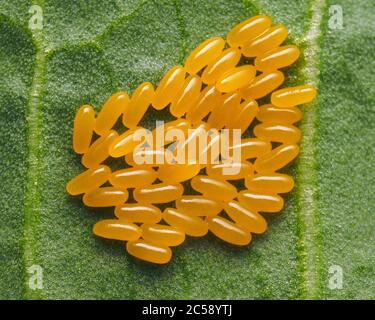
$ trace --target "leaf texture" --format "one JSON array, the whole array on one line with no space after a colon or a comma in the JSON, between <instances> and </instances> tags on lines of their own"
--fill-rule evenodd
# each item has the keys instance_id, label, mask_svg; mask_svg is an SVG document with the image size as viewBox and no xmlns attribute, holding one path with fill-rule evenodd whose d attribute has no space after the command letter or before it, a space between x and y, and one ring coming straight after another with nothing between
<instances>
[{"instance_id":1,"label":"leaf texture","mask_svg":"<svg viewBox=\"0 0 375 320\"><path fill-rule=\"evenodd\" d=\"M17 0L12 2L3 0L0 4L0 176L2 183L0 197L0 298L7 299L266 299L332 298L374 299L375 200L372 189L375 184L374 160L375 148L374 41L374 4L369 1L336 0L270 1L187 0L161 1L62 1L52 0L36 1ZM107 210L95 210L84 207L79 198L71 198L66 193L64 184L83 169L71 146L72 123L77 107L88 102L98 110L109 95L118 90L133 91L143 80L157 84L162 75L173 65L182 63L190 50L203 40L214 35L224 36L232 26L248 17L260 13L269 14L274 22L285 24L290 32L288 41L301 47L304 53L297 65L287 71L288 84L308 82L318 86L319 94L314 103L302 107L305 115L300 127L303 132L302 151L299 160L287 170L295 176L297 189L286 198L286 207L280 215L268 216L269 230L264 236L255 237L250 247L239 249L225 245L210 235L202 239L188 239L185 244L175 249L173 261L164 267L148 265L128 257L122 244L95 238L90 230L95 222L112 214ZM37 3L43 10L43 30L29 30L29 7ZM43 290L30 289L28 267L39 264L43 269ZM344 29L330 29L330 5L340 5L344 15ZM343 289L329 288L333 265L343 269ZM148 112L144 125L149 125L156 119L170 119L167 113Z\"/></svg>"}]
</instances>

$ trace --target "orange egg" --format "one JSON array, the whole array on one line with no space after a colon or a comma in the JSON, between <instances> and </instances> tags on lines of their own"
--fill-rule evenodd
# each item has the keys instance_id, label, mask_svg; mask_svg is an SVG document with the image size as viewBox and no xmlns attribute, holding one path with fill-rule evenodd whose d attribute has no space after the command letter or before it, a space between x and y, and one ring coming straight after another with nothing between
<instances>
[{"instance_id":1,"label":"orange egg","mask_svg":"<svg viewBox=\"0 0 375 320\"><path fill-rule=\"evenodd\" d=\"M206 221L196 216L191 215L187 213L184 213L180 210L172 208L166 208L163 213L163 219L170 225L180 229L184 231L187 235L195 237L200 237L206 235L208 231L208 225Z\"/></svg>"},{"instance_id":2,"label":"orange egg","mask_svg":"<svg viewBox=\"0 0 375 320\"><path fill-rule=\"evenodd\" d=\"M103 165L97 167L87 170L70 180L66 187L67 192L72 195L78 195L92 190L97 188L103 184L107 181L111 173L110 167Z\"/></svg>"},{"instance_id":3,"label":"orange egg","mask_svg":"<svg viewBox=\"0 0 375 320\"><path fill-rule=\"evenodd\" d=\"M279 123L292 124L301 120L302 118L302 113L300 109L296 107L284 108L275 107L271 104L267 104L259 107L259 110L256 116L257 119L262 122L268 122Z\"/></svg>"},{"instance_id":4,"label":"orange egg","mask_svg":"<svg viewBox=\"0 0 375 320\"><path fill-rule=\"evenodd\" d=\"M127 203L116 206L115 211L115 216L121 220L130 222L135 223L157 223L162 219L162 214L159 208L149 204L133 203Z\"/></svg>"},{"instance_id":5,"label":"orange egg","mask_svg":"<svg viewBox=\"0 0 375 320\"><path fill-rule=\"evenodd\" d=\"M88 192L83 196L83 202L86 206L93 207L107 207L116 206L126 202L128 198L128 193L127 189L118 187L101 187L103 188L98 188Z\"/></svg>"},{"instance_id":6,"label":"orange egg","mask_svg":"<svg viewBox=\"0 0 375 320\"><path fill-rule=\"evenodd\" d=\"M294 45L287 45L278 47L269 51L262 55L257 57L255 60L255 67L260 71L264 72L268 72L289 66L295 62L299 58L300 54L300 50Z\"/></svg>"},{"instance_id":7,"label":"orange egg","mask_svg":"<svg viewBox=\"0 0 375 320\"><path fill-rule=\"evenodd\" d=\"M114 126L118 119L125 111L128 106L129 102L129 97L126 93L122 92L117 93L112 95L104 104L101 110L98 114L97 118L95 122L95 132L100 135L107 134L110 129Z\"/></svg>"},{"instance_id":8,"label":"orange egg","mask_svg":"<svg viewBox=\"0 0 375 320\"><path fill-rule=\"evenodd\" d=\"M132 95L129 103L126 109L123 114L123 125L129 128L133 128L136 127L146 112L149 106L154 98L154 88L152 84L148 82L145 82L138 86Z\"/></svg>"},{"instance_id":9,"label":"orange egg","mask_svg":"<svg viewBox=\"0 0 375 320\"><path fill-rule=\"evenodd\" d=\"M93 228L93 233L97 236L109 239L125 241L133 241L138 239L141 235L141 229L135 224L115 219L109 219L105 220L102 220L96 223Z\"/></svg>"},{"instance_id":10,"label":"orange egg","mask_svg":"<svg viewBox=\"0 0 375 320\"><path fill-rule=\"evenodd\" d=\"M249 85L239 90L241 95L244 99L259 99L264 97L279 87L283 83L285 78L282 72L278 70L274 70L274 71L262 73L256 77L254 79Z\"/></svg>"},{"instance_id":11,"label":"orange egg","mask_svg":"<svg viewBox=\"0 0 375 320\"><path fill-rule=\"evenodd\" d=\"M205 68L202 74L202 79L203 83L210 85L215 84L218 79L223 74L230 69L235 67L239 61L241 57L241 51L235 48L229 48L221 53L222 54Z\"/></svg>"},{"instance_id":12,"label":"orange egg","mask_svg":"<svg viewBox=\"0 0 375 320\"><path fill-rule=\"evenodd\" d=\"M81 154L86 152L89 148L94 130L95 120L95 112L91 106L87 105L83 105L78 111L76 115L74 120L73 137L73 148L75 152Z\"/></svg>"},{"instance_id":13,"label":"orange egg","mask_svg":"<svg viewBox=\"0 0 375 320\"><path fill-rule=\"evenodd\" d=\"M284 25L275 25L267 30L252 41L248 44L243 47L241 51L244 56L249 57L255 57L263 54L277 47L287 38L288 32Z\"/></svg>"},{"instance_id":14,"label":"orange egg","mask_svg":"<svg viewBox=\"0 0 375 320\"><path fill-rule=\"evenodd\" d=\"M185 62L185 68L188 73L192 74L196 73L219 57L225 45L225 40L219 37L214 37L205 41L196 47L190 54L187 58Z\"/></svg>"},{"instance_id":15,"label":"orange egg","mask_svg":"<svg viewBox=\"0 0 375 320\"><path fill-rule=\"evenodd\" d=\"M157 264L165 264L170 261L172 256L172 252L170 248L166 246L160 244L156 244L152 242L140 239L141 240L131 241L127 242L126 247L127 252L131 255L141 260Z\"/></svg>"},{"instance_id":16,"label":"orange egg","mask_svg":"<svg viewBox=\"0 0 375 320\"><path fill-rule=\"evenodd\" d=\"M268 16L262 15L258 15L260 16L255 16L248 19L242 22L237 25L231 30L229 32L227 36L227 41L231 47L240 47L244 46L260 35L265 31L271 26L271 20Z\"/></svg>"},{"instance_id":17,"label":"orange egg","mask_svg":"<svg viewBox=\"0 0 375 320\"><path fill-rule=\"evenodd\" d=\"M271 97L271 101L274 106L282 108L287 108L302 104L308 103L312 101L315 97L317 92L313 86L309 85L302 85L299 86L281 89L272 93Z\"/></svg>"},{"instance_id":18,"label":"orange egg","mask_svg":"<svg viewBox=\"0 0 375 320\"><path fill-rule=\"evenodd\" d=\"M226 203L224 207L225 211L229 216L235 222L249 232L260 234L265 232L267 229L267 223L265 219L256 211L247 207L243 204L237 201L233 200L227 203Z\"/></svg>"},{"instance_id":19,"label":"orange egg","mask_svg":"<svg viewBox=\"0 0 375 320\"><path fill-rule=\"evenodd\" d=\"M220 92L226 93L230 92L235 91L246 86L250 84L253 79L254 79L256 71L254 67L250 65L243 65L245 66L240 66L228 70L220 76L216 83L216 89Z\"/></svg>"},{"instance_id":20,"label":"orange egg","mask_svg":"<svg viewBox=\"0 0 375 320\"><path fill-rule=\"evenodd\" d=\"M209 217L208 220L209 230L216 236L224 241L232 244L241 246L248 245L251 241L251 234L241 226L230 221L229 220L219 216Z\"/></svg>"},{"instance_id":21,"label":"orange egg","mask_svg":"<svg viewBox=\"0 0 375 320\"><path fill-rule=\"evenodd\" d=\"M271 173L276 171L282 168L292 161L292 160L296 158L299 152L299 146L292 144L288 144L286 145L282 145L263 155L256 159L254 166L255 171L259 173Z\"/></svg>"},{"instance_id":22,"label":"orange egg","mask_svg":"<svg viewBox=\"0 0 375 320\"><path fill-rule=\"evenodd\" d=\"M157 110L160 110L164 108L170 103L171 103L178 91L183 85L186 74L186 72L184 68L180 66L175 66L168 71L162 79L160 83L156 89L152 102L153 107Z\"/></svg>"},{"instance_id":23,"label":"orange egg","mask_svg":"<svg viewBox=\"0 0 375 320\"><path fill-rule=\"evenodd\" d=\"M88 168L92 168L96 167L103 162L109 157L109 147L118 136L117 132L111 129L108 133L103 135L96 140L89 148L82 158L81 161L84 166Z\"/></svg>"}]
</instances>

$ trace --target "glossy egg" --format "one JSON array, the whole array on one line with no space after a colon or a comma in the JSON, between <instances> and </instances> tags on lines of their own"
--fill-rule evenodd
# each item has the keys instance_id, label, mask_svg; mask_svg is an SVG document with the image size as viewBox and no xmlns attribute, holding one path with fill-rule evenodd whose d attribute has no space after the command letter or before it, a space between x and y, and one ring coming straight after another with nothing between
<instances>
[{"instance_id":1,"label":"glossy egg","mask_svg":"<svg viewBox=\"0 0 375 320\"><path fill-rule=\"evenodd\" d=\"M178 228L184 231L187 235L195 237L201 237L207 234L208 230L208 226L207 222L199 217L184 213L177 209L173 208L166 208L163 213L163 219L170 225Z\"/></svg>"},{"instance_id":2,"label":"glossy egg","mask_svg":"<svg viewBox=\"0 0 375 320\"><path fill-rule=\"evenodd\" d=\"M122 92L118 92L110 97L104 104L99 113L95 122L95 132L100 135L107 134L109 130L113 127L119 118L125 111L128 106L129 102L129 97L126 93Z\"/></svg>"},{"instance_id":3,"label":"glossy egg","mask_svg":"<svg viewBox=\"0 0 375 320\"><path fill-rule=\"evenodd\" d=\"M109 177L109 181L113 186L127 188L136 188L146 186L152 184L156 180L157 176L156 171L151 168L144 167L136 167L119 170L113 172Z\"/></svg>"},{"instance_id":4,"label":"glossy egg","mask_svg":"<svg viewBox=\"0 0 375 320\"><path fill-rule=\"evenodd\" d=\"M113 141L109 148L109 152L110 156L117 158L123 156L132 152L135 148L143 143L151 133L147 130L139 127L137 127L126 131L122 134Z\"/></svg>"},{"instance_id":5,"label":"glossy egg","mask_svg":"<svg viewBox=\"0 0 375 320\"><path fill-rule=\"evenodd\" d=\"M254 135L258 138L262 140L267 141L278 142L286 144L293 144L299 142L301 138L301 134L300 130L296 127L292 125L287 124L267 123L263 123L254 127Z\"/></svg>"},{"instance_id":6,"label":"glossy egg","mask_svg":"<svg viewBox=\"0 0 375 320\"><path fill-rule=\"evenodd\" d=\"M236 245L243 246L248 245L251 241L251 234L242 227L224 218L219 216L217 216L208 218L209 229L214 235L226 242Z\"/></svg>"},{"instance_id":7,"label":"glossy egg","mask_svg":"<svg viewBox=\"0 0 375 320\"><path fill-rule=\"evenodd\" d=\"M141 239L136 241L129 241L126 245L126 249L129 254L141 260L156 264L166 264L171 260L172 256L172 252L170 248L166 246L162 245L156 244L152 242Z\"/></svg>"},{"instance_id":8,"label":"glossy egg","mask_svg":"<svg viewBox=\"0 0 375 320\"><path fill-rule=\"evenodd\" d=\"M279 87L283 83L285 78L283 73L278 70L262 73L256 77L254 79L249 85L239 90L241 95L244 99L259 99L264 97Z\"/></svg>"},{"instance_id":9,"label":"glossy egg","mask_svg":"<svg viewBox=\"0 0 375 320\"><path fill-rule=\"evenodd\" d=\"M250 162L242 161L244 162L226 163L216 164L212 165L208 165L206 170L208 175L217 178L227 180L237 180L242 179L247 176L253 174L253 167Z\"/></svg>"},{"instance_id":10,"label":"glossy egg","mask_svg":"<svg viewBox=\"0 0 375 320\"><path fill-rule=\"evenodd\" d=\"M271 97L271 101L274 106L281 108L287 108L302 104L308 103L312 101L315 97L317 92L313 86L309 85L303 85L299 86L286 88L281 89L272 93Z\"/></svg>"},{"instance_id":11,"label":"glossy egg","mask_svg":"<svg viewBox=\"0 0 375 320\"><path fill-rule=\"evenodd\" d=\"M239 193L238 198L239 202L254 210L263 212L274 213L281 211L283 207L284 203L283 198L278 195L274 194L265 194L247 190L244 190Z\"/></svg>"},{"instance_id":12,"label":"glossy egg","mask_svg":"<svg viewBox=\"0 0 375 320\"><path fill-rule=\"evenodd\" d=\"M210 199L204 196L196 195L187 195L180 198L176 200L176 208L182 212L195 216L210 216L217 215L222 209L222 204L218 201Z\"/></svg>"},{"instance_id":13,"label":"glossy egg","mask_svg":"<svg viewBox=\"0 0 375 320\"><path fill-rule=\"evenodd\" d=\"M219 179L214 178L210 176L199 175L192 178L191 183L192 188L197 191L201 193L208 198L220 201L227 201L231 200L237 196L237 189L230 183L226 181Z\"/></svg>"},{"instance_id":14,"label":"glossy egg","mask_svg":"<svg viewBox=\"0 0 375 320\"><path fill-rule=\"evenodd\" d=\"M123 114L123 118L122 120L124 125L128 128L132 128L136 127L146 112L148 108L152 102L154 98L154 88L152 84L148 82L145 82L138 86L132 95L129 103L126 109Z\"/></svg>"},{"instance_id":15,"label":"glossy egg","mask_svg":"<svg viewBox=\"0 0 375 320\"><path fill-rule=\"evenodd\" d=\"M173 101L174 98L182 86L185 80L186 72L184 68L180 66L175 66L168 71L162 79L160 83L156 89L152 102L153 107L157 110L160 110L164 108Z\"/></svg>"},{"instance_id":16,"label":"glossy egg","mask_svg":"<svg viewBox=\"0 0 375 320\"><path fill-rule=\"evenodd\" d=\"M73 136L73 148L76 153L81 154L86 152L89 148L94 130L95 120L95 112L91 106L87 105L83 105L77 112L74 119Z\"/></svg>"},{"instance_id":17,"label":"glossy egg","mask_svg":"<svg viewBox=\"0 0 375 320\"><path fill-rule=\"evenodd\" d=\"M269 174L258 174L251 176L246 177L245 181L245 185L248 190L259 192L264 192L266 193L271 191L274 193L286 193L292 190L294 186L294 181L292 177L285 174L275 173L271 173Z\"/></svg>"},{"instance_id":18,"label":"glossy egg","mask_svg":"<svg viewBox=\"0 0 375 320\"><path fill-rule=\"evenodd\" d=\"M237 201L233 200L225 204L224 208L226 213L228 214L230 218L247 231L258 234L264 233L267 229L267 223L265 219L256 211L247 207L243 204Z\"/></svg>"},{"instance_id":19,"label":"glossy egg","mask_svg":"<svg viewBox=\"0 0 375 320\"><path fill-rule=\"evenodd\" d=\"M176 183L177 184L159 183L148 186L135 189L133 195L136 201L142 203L167 203L175 200L179 198L183 193L183 185Z\"/></svg>"},{"instance_id":20,"label":"glossy egg","mask_svg":"<svg viewBox=\"0 0 375 320\"><path fill-rule=\"evenodd\" d=\"M238 24L231 30L229 32L227 36L227 41L231 47L240 47L244 46L260 35L265 31L271 26L271 19L267 16L263 15L259 15L250 18Z\"/></svg>"},{"instance_id":21,"label":"glossy egg","mask_svg":"<svg viewBox=\"0 0 375 320\"><path fill-rule=\"evenodd\" d=\"M158 244L166 246L177 246L183 243L185 239L185 233L181 229L174 227L158 224L143 224L141 228L142 230L142 238L148 241Z\"/></svg>"},{"instance_id":22,"label":"glossy egg","mask_svg":"<svg viewBox=\"0 0 375 320\"><path fill-rule=\"evenodd\" d=\"M259 56L279 46L287 38L288 32L284 25L275 25L267 30L252 41L248 44L243 47L241 51L244 56L249 57L254 57Z\"/></svg>"},{"instance_id":23,"label":"glossy egg","mask_svg":"<svg viewBox=\"0 0 375 320\"><path fill-rule=\"evenodd\" d=\"M107 181L111 173L110 167L102 165L95 168L89 169L83 172L77 176L70 180L66 187L67 192L72 195L78 195L89 191L97 188L103 184Z\"/></svg>"},{"instance_id":24,"label":"glossy egg","mask_svg":"<svg viewBox=\"0 0 375 320\"><path fill-rule=\"evenodd\" d=\"M294 45L285 45L271 50L260 56L255 59L255 67L260 71L264 72L268 72L289 66L295 62L299 58L300 54L300 50Z\"/></svg>"},{"instance_id":25,"label":"glossy egg","mask_svg":"<svg viewBox=\"0 0 375 320\"><path fill-rule=\"evenodd\" d=\"M298 145L291 144L287 145L282 145L263 155L256 159L254 166L255 171L259 173L271 173L276 171L282 168L296 158L299 152L299 148Z\"/></svg>"},{"instance_id":26,"label":"glossy egg","mask_svg":"<svg viewBox=\"0 0 375 320\"><path fill-rule=\"evenodd\" d=\"M259 107L259 111L256 116L257 119L262 122L268 122L279 123L292 124L297 122L302 119L302 113L300 109L296 107L282 108L276 107L271 104L267 104Z\"/></svg>"},{"instance_id":27,"label":"glossy egg","mask_svg":"<svg viewBox=\"0 0 375 320\"><path fill-rule=\"evenodd\" d=\"M235 48L229 48L222 52L222 54L205 68L202 74L202 79L203 83L210 85L215 84L219 77L223 75L227 71L235 67L239 61L241 57L241 51Z\"/></svg>"},{"instance_id":28,"label":"glossy egg","mask_svg":"<svg viewBox=\"0 0 375 320\"><path fill-rule=\"evenodd\" d=\"M193 107L199 99L201 87L202 85L200 77L196 76L197 75L192 75L187 78L181 88L177 93L170 107L170 112L173 116L177 117L181 117Z\"/></svg>"},{"instance_id":29,"label":"glossy egg","mask_svg":"<svg viewBox=\"0 0 375 320\"><path fill-rule=\"evenodd\" d=\"M83 196L83 202L86 206L91 207L107 207L116 206L126 202L129 195L127 189L118 187L101 187L103 188L98 188L88 192Z\"/></svg>"},{"instance_id":30,"label":"glossy egg","mask_svg":"<svg viewBox=\"0 0 375 320\"><path fill-rule=\"evenodd\" d=\"M162 219L162 214L159 208L155 206L149 204L133 203L125 203L115 207L115 216L121 220L136 223L157 223Z\"/></svg>"},{"instance_id":31,"label":"glossy egg","mask_svg":"<svg viewBox=\"0 0 375 320\"><path fill-rule=\"evenodd\" d=\"M245 65L243 66L236 67L228 70L220 76L215 85L216 89L220 92L226 93L230 92L235 91L246 86L250 84L253 79L254 79L256 71L254 67L250 65Z\"/></svg>"},{"instance_id":32,"label":"glossy egg","mask_svg":"<svg viewBox=\"0 0 375 320\"><path fill-rule=\"evenodd\" d=\"M109 219L105 220L102 220L96 223L93 228L93 233L97 236L108 239L126 241L133 241L139 239L141 233L141 229L135 224L115 219Z\"/></svg>"},{"instance_id":33,"label":"glossy egg","mask_svg":"<svg viewBox=\"0 0 375 320\"><path fill-rule=\"evenodd\" d=\"M241 152L241 158L243 159L247 159L256 158L261 156L271 151L272 147L271 143L269 142L254 138L244 138L246 139L242 139L240 143L230 146L230 149L231 153L237 152ZM240 151L236 150L240 149Z\"/></svg>"},{"instance_id":34,"label":"glossy egg","mask_svg":"<svg viewBox=\"0 0 375 320\"><path fill-rule=\"evenodd\" d=\"M107 133L100 137L91 145L87 151L83 156L81 160L82 164L87 168L91 168L96 167L103 162L109 157L109 147L118 136L117 131L111 130Z\"/></svg>"},{"instance_id":35,"label":"glossy egg","mask_svg":"<svg viewBox=\"0 0 375 320\"><path fill-rule=\"evenodd\" d=\"M214 37L205 41L196 47L190 54L187 58L185 62L185 68L188 73L192 74L196 73L219 57L225 45L225 40L219 37Z\"/></svg>"}]
</instances>

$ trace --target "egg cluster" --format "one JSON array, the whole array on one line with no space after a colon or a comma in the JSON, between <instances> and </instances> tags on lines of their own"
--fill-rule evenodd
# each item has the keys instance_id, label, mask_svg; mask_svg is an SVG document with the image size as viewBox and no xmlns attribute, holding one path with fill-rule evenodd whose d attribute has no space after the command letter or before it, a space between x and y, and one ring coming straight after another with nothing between
<instances>
[{"instance_id":1,"label":"egg cluster","mask_svg":"<svg viewBox=\"0 0 375 320\"><path fill-rule=\"evenodd\" d=\"M172 254L170 247L182 244L186 236L201 237L210 231L219 238L234 245L244 246L251 242L251 234L261 234L267 230L267 222L260 213L276 213L283 209L284 202L280 194L290 192L295 184L291 176L277 172L298 156L301 132L294 124L302 118L302 113L296 106L313 101L317 91L310 85L278 89L284 81L284 76L280 69L292 65L301 53L295 45L282 45L288 33L283 25L272 25L269 17L260 14L235 26L228 34L226 40L220 37L213 37L203 42L190 53L183 66L174 66L165 74L156 89L148 82L140 84L130 97L125 92L118 92L110 97L97 115L91 106L83 105L75 116L73 134L73 150L82 156L82 164L88 169L67 183L67 192L72 195L83 195L83 203L90 207L114 207L115 218L99 221L93 227L94 234L104 238L125 241L127 252L136 258L158 264L164 264L170 261ZM237 143L229 144L229 150L241 152L241 160L236 162L215 162L201 163L190 159L184 163L168 162L157 162L156 158L165 160L167 156L175 156L176 150L187 148L190 141L202 130L238 129L245 134L256 117L259 123L253 129L254 137L244 137ZM177 119L163 125L165 142L162 147L141 149L138 137L147 130L138 125L150 106L157 110L161 110L169 106L169 111ZM109 157L116 158L124 157L125 162L124 169L113 171L104 163ZM183 142L178 139L167 139L167 133L172 129L179 129L184 135ZM215 143L220 143L221 135L214 137L203 151L209 154ZM139 165L135 160L137 155L148 156L155 161ZM120 117L127 130L119 135L114 127ZM270 95L271 104L259 106L256 100ZM197 194L184 194L183 182L187 182ZM156 140L157 127L147 135L151 142ZM243 180L244 190L238 190L233 183ZM237 167L232 173L224 173L224 168ZM171 204L161 212L158 204ZM130 189L134 201L128 201Z\"/></svg>"}]
</instances>

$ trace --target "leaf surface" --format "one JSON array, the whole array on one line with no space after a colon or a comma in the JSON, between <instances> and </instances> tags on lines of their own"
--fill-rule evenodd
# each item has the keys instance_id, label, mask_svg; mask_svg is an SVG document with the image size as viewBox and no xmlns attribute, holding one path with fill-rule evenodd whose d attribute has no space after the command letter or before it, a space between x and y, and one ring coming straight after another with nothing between
<instances>
[{"instance_id":1,"label":"leaf surface","mask_svg":"<svg viewBox=\"0 0 375 320\"><path fill-rule=\"evenodd\" d=\"M29 30L30 6L39 2L22 0L0 3L0 178L2 182L0 197L0 297L4 299L111 299L115 298L162 299L230 298L234 299L361 298L375 298L374 284L375 202L373 194L375 175L373 168L375 148L374 41L374 4L369 1L332 0L298 1L281 0L235 1L216 0L160 1L68 1L46 0L39 3L43 11L43 30ZM300 126L303 136L301 158L287 170L295 176L298 185L295 191L286 197L286 206L281 215L268 215L269 230L264 236L256 236L249 247L240 249L225 245L210 235L202 239L190 239L183 245L174 249L174 261L163 267L147 265L128 256L122 244L95 238L90 230L95 222L111 215L110 211L89 209L83 206L80 199L68 197L65 190L66 182L83 169L71 146L72 123L76 110L84 103L89 103L98 110L109 95L118 90L133 91L143 80L157 84L162 75L173 65L182 63L190 50L209 36L224 36L234 24L259 13L269 14L275 23L284 23L290 32L288 42L295 43L302 48L304 54L296 66L287 70L288 84L308 82L318 86L319 94L315 102L303 107L305 117ZM29 285L31 265L40 265L43 269L43 290L32 290ZM344 15L344 29L330 29L330 5L340 5ZM343 272L343 289L332 289L332 276L339 266ZM149 125L156 119L170 119L167 113L149 112L144 125Z\"/></svg>"}]
</instances>

